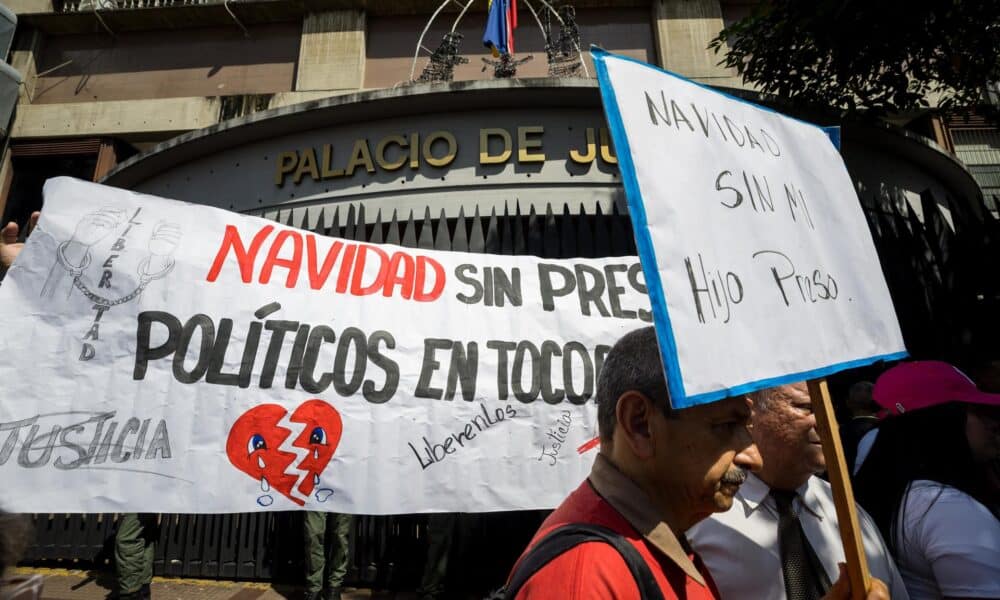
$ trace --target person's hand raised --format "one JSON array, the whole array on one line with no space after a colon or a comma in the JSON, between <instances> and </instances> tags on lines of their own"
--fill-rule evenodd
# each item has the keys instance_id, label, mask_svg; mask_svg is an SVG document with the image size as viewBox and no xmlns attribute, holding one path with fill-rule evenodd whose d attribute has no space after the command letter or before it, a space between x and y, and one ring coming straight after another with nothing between
<instances>
[{"instance_id":1,"label":"person's hand raised","mask_svg":"<svg viewBox=\"0 0 1000 600\"><path fill-rule=\"evenodd\" d=\"M6 270L11 266L25 244L17 242L19 232L19 227L14 221L10 222L0 230L0 270ZM41 212L36 211L31 214L27 230L27 234L31 233L38 221Z\"/></svg>"}]
</instances>

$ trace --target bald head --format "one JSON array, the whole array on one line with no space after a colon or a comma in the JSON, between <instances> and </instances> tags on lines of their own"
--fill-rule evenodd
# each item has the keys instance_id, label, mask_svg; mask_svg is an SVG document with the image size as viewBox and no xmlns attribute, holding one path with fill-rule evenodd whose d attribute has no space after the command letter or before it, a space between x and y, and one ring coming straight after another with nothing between
<instances>
[{"instance_id":1,"label":"bald head","mask_svg":"<svg viewBox=\"0 0 1000 600\"><path fill-rule=\"evenodd\" d=\"M763 461L760 478L773 488L791 491L805 483L811 475L825 470L825 461L807 386L804 382L767 389L750 394L753 403L752 434Z\"/></svg>"}]
</instances>

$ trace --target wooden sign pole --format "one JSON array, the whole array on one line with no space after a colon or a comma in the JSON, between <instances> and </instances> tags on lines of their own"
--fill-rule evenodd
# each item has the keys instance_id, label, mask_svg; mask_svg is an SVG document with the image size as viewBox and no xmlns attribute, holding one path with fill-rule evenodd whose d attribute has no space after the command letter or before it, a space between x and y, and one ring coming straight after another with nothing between
<instances>
[{"instance_id":1,"label":"wooden sign pole","mask_svg":"<svg viewBox=\"0 0 1000 600\"><path fill-rule=\"evenodd\" d=\"M833 409L826 379L809 380L808 387L826 462L827 472L832 489L849 576L853 600L863 600L871 586L870 575L863 547L863 541L858 520L855 501L839 433L839 429Z\"/></svg>"}]
</instances>

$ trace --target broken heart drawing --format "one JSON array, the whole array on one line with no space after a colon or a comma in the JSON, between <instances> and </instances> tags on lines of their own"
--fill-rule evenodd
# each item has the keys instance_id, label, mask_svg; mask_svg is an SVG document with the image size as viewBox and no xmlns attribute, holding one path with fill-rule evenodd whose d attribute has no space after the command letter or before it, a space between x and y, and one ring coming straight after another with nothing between
<instances>
[{"instance_id":1,"label":"broken heart drawing","mask_svg":"<svg viewBox=\"0 0 1000 600\"><path fill-rule=\"evenodd\" d=\"M342 420L339 413L333 406L319 399L312 399L300 404L291 414L285 407L275 404L263 404L246 411L232 424L225 448L230 462L238 469L259 482L262 494L256 501L262 506L268 506L274 501L268 492L275 490L302 507L315 490L316 501L324 502L331 496L334 490L320 486L320 477L336 451L342 435Z\"/></svg>"}]
</instances>

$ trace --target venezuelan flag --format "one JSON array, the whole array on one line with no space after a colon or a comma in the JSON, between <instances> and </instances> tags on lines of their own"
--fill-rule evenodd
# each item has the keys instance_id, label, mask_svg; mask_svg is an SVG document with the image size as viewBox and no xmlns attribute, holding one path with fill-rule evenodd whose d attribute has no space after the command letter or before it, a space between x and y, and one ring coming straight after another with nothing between
<instances>
[{"instance_id":1,"label":"venezuelan flag","mask_svg":"<svg viewBox=\"0 0 1000 600\"><path fill-rule=\"evenodd\" d=\"M488 18L483 38L484 46L491 49L492 53L495 57L501 54L514 54L513 30L517 27L517 15L516 0L489 0Z\"/></svg>"}]
</instances>

